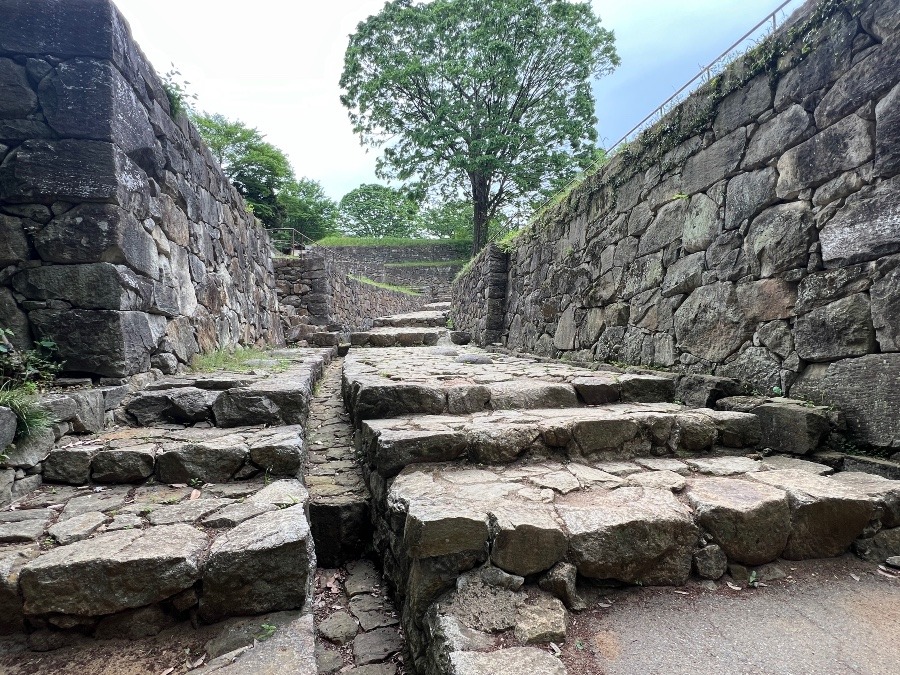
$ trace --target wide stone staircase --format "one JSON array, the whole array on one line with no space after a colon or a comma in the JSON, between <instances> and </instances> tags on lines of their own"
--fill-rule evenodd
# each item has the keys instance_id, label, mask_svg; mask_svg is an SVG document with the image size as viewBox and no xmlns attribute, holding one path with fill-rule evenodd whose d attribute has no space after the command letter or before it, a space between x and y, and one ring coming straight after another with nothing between
<instances>
[{"instance_id":1,"label":"wide stone staircase","mask_svg":"<svg viewBox=\"0 0 900 675\"><path fill-rule=\"evenodd\" d=\"M374 545L398 606L414 673L567 673L559 654L572 613L587 608L579 589L589 584L682 585L692 577L738 579L743 571L752 580L767 562L839 556L852 548L873 563L900 552L900 481L861 471L834 471L854 463L825 446L844 426L839 413L796 400L745 395L737 381L705 376L688 376L596 365L597 369L451 345L442 334L436 347L352 349L343 366L344 399L356 430L357 448L373 503Z\"/></svg>"},{"instance_id":2,"label":"wide stone staircase","mask_svg":"<svg viewBox=\"0 0 900 675\"><path fill-rule=\"evenodd\" d=\"M167 377L127 393L107 414L112 427L79 436L65 435L45 454L23 449L14 460L43 479L43 485L0 512L0 629L27 633L31 651L64 650L74 635L138 640L189 621L201 630L213 621L216 635L202 646L202 655L170 673L323 673L452 675L564 673L575 667L561 648L579 612L605 606L596 590L630 585L679 586L697 578L746 586L760 578L769 563L838 556L850 550L874 564L900 554L900 480L890 480L897 465L843 454L832 449L845 427L839 412L795 400L746 395L740 383L724 378L552 361L452 344L444 305L415 313L378 319L369 331L353 334L346 358L332 348L281 350L246 373Z\"/></svg>"},{"instance_id":3,"label":"wide stone staircase","mask_svg":"<svg viewBox=\"0 0 900 675\"><path fill-rule=\"evenodd\" d=\"M211 644L201 658L190 663L192 671L234 673L278 672L315 673L312 604L316 559L309 517L310 496L303 481L308 462L304 436L315 386L334 355L331 349L276 351L249 374L228 373L162 378L128 394L108 413L113 426L84 436L65 435L45 452L26 458L17 447L7 462L31 461L40 469L43 485L0 512L0 629L5 633L28 631L27 646L38 653L65 648L82 637L142 639L189 620L195 626L223 621L222 632L236 634L233 617L254 617L254 629ZM52 402L59 407L67 397L62 393ZM47 672L66 672L49 666Z\"/></svg>"}]
</instances>

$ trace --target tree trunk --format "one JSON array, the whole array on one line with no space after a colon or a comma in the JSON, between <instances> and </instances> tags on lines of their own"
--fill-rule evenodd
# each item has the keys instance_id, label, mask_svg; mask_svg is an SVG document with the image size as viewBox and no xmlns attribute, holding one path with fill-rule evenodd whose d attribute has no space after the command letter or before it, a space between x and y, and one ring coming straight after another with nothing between
<instances>
[{"instance_id":1,"label":"tree trunk","mask_svg":"<svg viewBox=\"0 0 900 675\"><path fill-rule=\"evenodd\" d=\"M488 222L489 192L489 183L486 176L476 173L470 173L470 179L472 190L473 210L474 214L473 223L473 258L487 245L488 234L487 230Z\"/></svg>"}]
</instances>

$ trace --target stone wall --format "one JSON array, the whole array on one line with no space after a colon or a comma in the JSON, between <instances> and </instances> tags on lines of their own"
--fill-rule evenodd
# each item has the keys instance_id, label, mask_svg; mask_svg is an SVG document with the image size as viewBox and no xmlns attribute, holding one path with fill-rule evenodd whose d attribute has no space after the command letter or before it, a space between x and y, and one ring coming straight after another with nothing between
<instances>
[{"instance_id":1,"label":"stone wall","mask_svg":"<svg viewBox=\"0 0 900 675\"><path fill-rule=\"evenodd\" d=\"M506 303L508 265L509 261L508 255L496 244L490 243L474 261L458 283L454 283L451 290L452 318L456 329L471 332L473 341L484 346L503 340Z\"/></svg>"},{"instance_id":2,"label":"stone wall","mask_svg":"<svg viewBox=\"0 0 900 675\"><path fill-rule=\"evenodd\" d=\"M69 371L117 378L148 370L153 365L171 373L198 352L238 344L277 343L281 340L269 239L182 113L173 115L160 79L131 38L127 24L110 0L0 0L0 207L0 326L13 329L15 343L24 348L37 336L55 339Z\"/></svg>"},{"instance_id":3,"label":"stone wall","mask_svg":"<svg viewBox=\"0 0 900 675\"><path fill-rule=\"evenodd\" d=\"M435 242L403 246L350 246L334 248L334 252L354 274L361 275L380 282L420 289L436 298L449 296L451 283L462 267L460 261L469 259L471 255L471 241L445 241L435 240ZM439 261L449 264L436 266Z\"/></svg>"},{"instance_id":4,"label":"stone wall","mask_svg":"<svg viewBox=\"0 0 900 675\"><path fill-rule=\"evenodd\" d=\"M547 355L651 365L682 371L740 377L765 394L782 391L842 407L862 444L900 447L900 236L900 17L895 0L825 0L807 3L773 36L704 86L560 202L540 215L518 238L508 256L508 287L502 329L507 347ZM487 251L454 289L457 326L478 332L477 324L490 313L486 306L473 311L472 303L483 303L483 267L494 250Z\"/></svg>"},{"instance_id":5,"label":"stone wall","mask_svg":"<svg viewBox=\"0 0 900 675\"><path fill-rule=\"evenodd\" d=\"M417 310L431 299L426 295L411 295L378 287L349 277L353 272L346 264L335 259L330 252L319 250L306 250L296 257L277 258L274 262L277 288L281 305L281 316L288 342L298 341L318 330L362 331L371 327L374 318Z\"/></svg>"}]
</instances>

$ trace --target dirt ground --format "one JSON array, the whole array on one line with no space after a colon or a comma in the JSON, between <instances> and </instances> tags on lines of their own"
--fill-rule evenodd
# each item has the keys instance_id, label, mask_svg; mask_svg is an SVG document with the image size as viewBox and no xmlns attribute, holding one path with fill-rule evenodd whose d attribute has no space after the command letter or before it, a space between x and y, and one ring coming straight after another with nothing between
<instances>
[{"instance_id":1,"label":"dirt ground","mask_svg":"<svg viewBox=\"0 0 900 675\"><path fill-rule=\"evenodd\" d=\"M733 591L723 580L713 587L696 582L681 588L590 589L592 609L573 616L562 657L570 675L841 675L896 675L900 668L900 579L886 577L875 566L848 556L836 559L778 563L788 577L759 587Z\"/></svg>"},{"instance_id":2,"label":"dirt ground","mask_svg":"<svg viewBox=\"0 0 900 675\"><path fill-rule=\"evenodd\" d=\"M197 661L203 654L205 643L221 631L221 626L205 626L195 629L188 622L163 631L155 637L138 640L98 640L88 637L79 637L70 645L54 651L41 653L30 651L25 644L24 636L11 636L0 638L0 674L5 675L181 675L188 672L188 660Z\"/></svg>"}]
</instances>

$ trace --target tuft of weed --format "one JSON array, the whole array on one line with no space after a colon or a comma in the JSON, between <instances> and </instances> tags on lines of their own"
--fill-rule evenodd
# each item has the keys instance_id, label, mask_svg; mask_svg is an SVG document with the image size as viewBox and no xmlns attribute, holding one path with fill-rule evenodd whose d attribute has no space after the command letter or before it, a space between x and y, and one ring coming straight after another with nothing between
<instances>
[{"instance_id":1,"label":"tuft of weed","mask_svg":"<svg viewBox=\"0 0 900 675\"><path fill-rule=\"evenodd\" d=\"M31 383L14 387L9 381L0 385L0 407L10 408L16 416L17 420L16 441L50 428L55 422L50 413L42 407L36 393L36 386Z\"/></svg>"}]
</instances>

